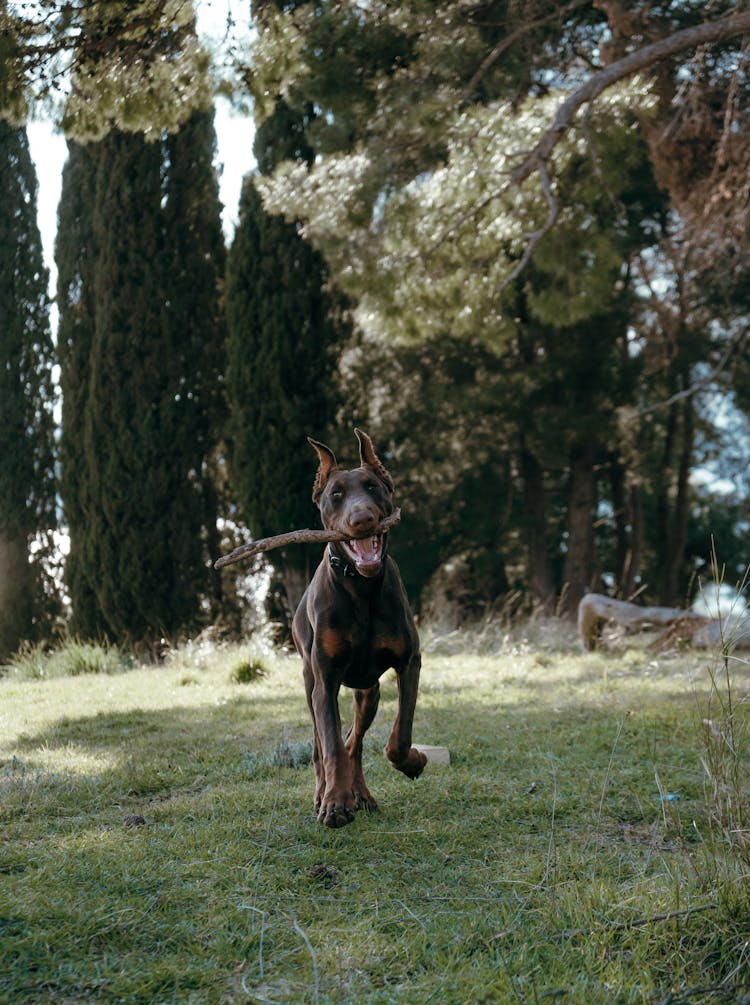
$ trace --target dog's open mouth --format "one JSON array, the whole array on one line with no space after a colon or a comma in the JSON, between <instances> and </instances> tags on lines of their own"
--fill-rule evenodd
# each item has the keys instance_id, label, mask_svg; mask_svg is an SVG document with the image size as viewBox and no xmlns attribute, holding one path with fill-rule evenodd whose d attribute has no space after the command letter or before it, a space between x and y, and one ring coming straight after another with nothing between
<instances>
[{"instance_id":1,"label":"dog's open mouth","mask_svg":"<svg viewBox=\"0 0 750 1005\"><path fill-rule=\"evenodd\" d=\"M354 539L342 542L342 546L360 574L366 577L375 575L379 570L381 565L383 552L383 535L379 534L361 539Z\"/></svg>"}]
</instances>

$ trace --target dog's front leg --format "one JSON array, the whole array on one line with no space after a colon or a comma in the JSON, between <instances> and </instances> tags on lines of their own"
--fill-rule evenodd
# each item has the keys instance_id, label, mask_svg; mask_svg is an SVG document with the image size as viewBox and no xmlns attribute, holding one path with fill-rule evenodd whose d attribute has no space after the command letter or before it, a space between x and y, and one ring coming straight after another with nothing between
<instances>
[{"instance_id":1,"label":"dog's front leg","mask_svg":"<svg viewBox=\"0 0 750 1005\"><path fill-rule=\"evenodd\" d=\"M326 673L326 666L314 657L313 662L314 683L311 702L317 735L320 744L325 782L325 789L320 803L318 821L329 827L340 827L352 821L356 807L356 801L353 791L353 769L351 759L342 739L340 715L338 705L339 681L332 673Z\"/></svg>"},{"instance_id":2,"label":"dog's front leg","mask_svg":"<svg viewBox=\"0 0 750 1005\"><path fill-rule=\"evenodd\" d=\"M319 811L325 790L325 779L320 742L313 704L313 692L315 680L309 655L305 655L303 665L303 675L307 700L313 724L313 763L316 780L314 802L315 810Z\"/></svg>"},{"instance_id":3,"label":"dog's front leg","mask_svg":"<svg viewBox=\"0 0 750 1005\"><path fill-rule=\"evenodd\" d=\"M412 746L412 735L413 721L417 697L421 665L421 655L417 652L411 656L403 666L397 668L397 678L399 698L397 716L385 748L386 756L393 766L410 778L415 779L422 773L427 759L425 755Z\"/></svg>"}]
</instances>

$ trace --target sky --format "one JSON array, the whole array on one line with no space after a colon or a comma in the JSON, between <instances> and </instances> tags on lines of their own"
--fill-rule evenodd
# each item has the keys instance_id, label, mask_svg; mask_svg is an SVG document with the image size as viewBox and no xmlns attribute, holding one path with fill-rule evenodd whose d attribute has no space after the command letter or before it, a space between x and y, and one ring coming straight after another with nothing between
<instances>
[{"instance_id":1,"label":"sky","mask_svg":"<svg viewBox=\"0 0 750 1005\"><path fill-rule=\"evenodd\" d=\"M237 220L239 200L242 178L254 165L252 150L253 136L253 124L252 119L233 110L226 99L218 98L216 106L215 126L217 135L217 168L219 172L220 196L224 209L222 219L227 240L231 240ZM45 263L50 271L50 288L54 292L56 279L54 252L57 210L60 195L62 171L67 154L66 140L49 121L31 121L27 128L32 158L35 163L39 187L38 196L38 220L43 244ZM218 44L225 35L228 10L232 8L237 15L239 5L237 0L197 0L198 32Z\"/></svg>"}]
</instances>

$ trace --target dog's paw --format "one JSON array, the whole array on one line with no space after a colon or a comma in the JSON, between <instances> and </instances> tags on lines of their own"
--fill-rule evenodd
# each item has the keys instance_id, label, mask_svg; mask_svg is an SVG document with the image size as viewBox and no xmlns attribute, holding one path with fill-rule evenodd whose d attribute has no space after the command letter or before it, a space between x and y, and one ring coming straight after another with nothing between
<instances>
[{"instance_id":1,"label":"dog's paw","mask_svg":"<svg viewBox=\"0 0 750 1005\"><path fill-rule=\"evenodd\" d=\"M355 788L354 792L355 802L355 808L358 810L374 811L378 809L378 803L369 791L365 785L360 788Z\"/></svg>"},{"instance_id":2,"label":"dog's paw","mask_svg":"<svg viewBox=\"0 0 750 1005\"><path fill-rule=\"evenodd\" d=\"M386 753L393 766L411 779L416 779L422 773L427 762L426 755L412 746L405 755L399 756L392 753L386 749Z\"/></svg>"},{"instance_id":3,"label":"dog's paw","mask_svg":"<svg viewBox=\"0 0 750 1005\"><path fill-rule=\"evenodd\" d=\"M344 826L354 819L356 805L351 795L344 797L340 795L333 794L325 796L321 802L318 814L318 822L327 827L336 828Z\"/></svg>"}]
</instances>

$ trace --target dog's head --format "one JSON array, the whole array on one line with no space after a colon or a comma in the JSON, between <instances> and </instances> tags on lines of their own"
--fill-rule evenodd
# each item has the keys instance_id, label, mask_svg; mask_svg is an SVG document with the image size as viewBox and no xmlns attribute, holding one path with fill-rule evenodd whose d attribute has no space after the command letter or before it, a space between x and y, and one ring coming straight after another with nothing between
<instances>
[{"instance_id":1,"label":"dog's head","mask_svg":"<svg viewBox=\"0 0 750 1005\"><path fill-rule=\"evenodd\" d=\"M355 429L360 451L360 466L350 470L339 469L333 451L323 443L308 438L319 458L319 465L313 488L313 500L320 510L324 527L344 534L348 539L331 547L338 554L361 575L368 578L376 576L381 570L386 554L387 535L375 533L382 519L393 512L392 496L394 487L392 478L376 454L370 437L360 429Z\"/></svg>"}]
</instances>

